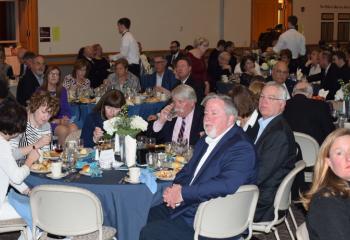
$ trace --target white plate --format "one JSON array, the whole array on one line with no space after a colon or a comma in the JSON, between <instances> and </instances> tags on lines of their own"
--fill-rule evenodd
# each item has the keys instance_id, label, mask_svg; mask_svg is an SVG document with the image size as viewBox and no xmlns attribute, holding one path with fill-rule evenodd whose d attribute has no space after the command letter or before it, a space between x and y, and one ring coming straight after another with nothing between
<instances>
[{"instance_id":1,"label":"white plate","mask_svg":"<svg viewBox=\"0 0 350 240\"><path fill-rule=\"evenodd\" d=\"M50 173L46 175L48 178L55 179L60 179L68 175L68 172L64 172L66 173L61 173L61 175L56 177L53 176L52 173Z\"/></svg>"},{"instance_id":2,"label":"white plate","mask_svg":"<svg viewBox=\"0 0 350 240\"><path fill-rule=\"evenodd\" d=\"M135 182L130 180L129 177L125 177L124 180L126 182L133 184L139 184L140 182L141 181L137 181Z\"/></svg>"},{"instance_id":3,"label":"white plate","mask_svg":"<svg viewBox=\"0 0 350 240\"><path fill-rule=\"evenodd\" d=\"M80 173L79 174L86 176L91 176L91 173L87 172L85 172L82 170L78 172Z\"/></svg>"},{"instance_id":4,"label":"white plate","mask_svg":"<svg viewBox=\"0 0 350 240\"><path fill-rule=\"evenodd\" d=\"M40 170L30 169L31 172L36 173L42 174L49 173L52 171L50 170Z\"/></svg>"}]
</instances>

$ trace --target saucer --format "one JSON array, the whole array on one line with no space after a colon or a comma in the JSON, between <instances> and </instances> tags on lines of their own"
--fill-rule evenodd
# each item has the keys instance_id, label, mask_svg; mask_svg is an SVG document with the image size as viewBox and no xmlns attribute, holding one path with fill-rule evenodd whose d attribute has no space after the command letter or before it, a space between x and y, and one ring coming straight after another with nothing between
<instances>
[{"instance_id":1,"label":"saucer","mask_svg":"<svg viewBox=\"0 0 350 240\"><path fill-rule=\"evenodd\" d=\"M48 178L55 179L60 179L68 175L68 172L64 172L66 173L61 173L61 175L56 177L53 176L52 173L50 173L46 175Z\"/></svg>"},{"instance_id":2,"label":"saucer","mask_svg":"<svg viewBox=\"0 0 350 240\"><path fill-rule=\"evenodd\" d=\"M141 182L139 181L131 181L129 177L126 176L124 179L125 182L132 184L138 184Z\"/></svg>"}]
</instances>

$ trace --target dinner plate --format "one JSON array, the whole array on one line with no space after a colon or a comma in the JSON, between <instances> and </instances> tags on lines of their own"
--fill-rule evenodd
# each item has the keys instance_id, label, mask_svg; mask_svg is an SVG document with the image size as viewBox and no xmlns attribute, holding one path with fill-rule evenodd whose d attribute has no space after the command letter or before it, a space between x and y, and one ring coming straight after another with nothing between
<instances>
[{"instance_id":1,"label":"dinner plate","mask_svg":"<svg viewBox=\"0 0 350 240\"><path fill-rule=\"evenodd\" d=\"M50 173L46 175L48 178L55 179L60 179L68 175L68 172L64 172L66 173L61 173L61 175L56 177L51 174L53 173Z\"/></svg>"},{"instance_id":2,"label":"dinner plate","mask_svg":"<svg viewBox=\"0 0 350 240\"><path fill-rule=\"evenodd\" d=\"M38 173L42 174L49 173L52 171L50 170L40 170L30 169L30 171L34 173Z\"/></svg>"},{"instance_id":3,"label":"dinner plate","mask_svg":"<svg viewBox=\"0 0 350 240\"><path fill-rule=\"evenodd\" d=\"M171 181L175 179L176 173L172 170L159 170L161 171L157 171L154 173L157 179L165 181ZM168 174L164 174L164 172L172 172L171 173L171 174L169 173L169 176L167 176Z\"/></svg>"}]
</instances>

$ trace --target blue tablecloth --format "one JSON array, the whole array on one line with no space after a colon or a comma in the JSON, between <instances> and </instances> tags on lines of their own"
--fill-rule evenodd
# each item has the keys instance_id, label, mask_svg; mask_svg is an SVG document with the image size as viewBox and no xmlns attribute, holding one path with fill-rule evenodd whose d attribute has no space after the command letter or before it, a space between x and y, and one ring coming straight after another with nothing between
<instances>
[{"instance_id":1,"label":"blue tablecloth","mask_svg":"<svg viewBox=\"0 0 350 240\"><path fill-rule=\"evenodd\" d=\"M103 171L103 178L91 178L86 176L82 176L78 179L71 182L65 182L64 179L58 180L54 180L46 178L45 175L31 173L25 181L30 187L34 187L38 185L47 184L59 184L76 186L87 189L97 195L101 202L103 210L104 220L104 225L115 227L117 230L117 234L118 240L134 240L139 239L139 232L146 223L149 210L151 207L160 204L162 200L162 193L165 188L171 184L170 182L159 182L157 192L153 195L144 184L118 184L119 180L125 176L126 172L113 170Z\"/></svg>"},{"instance_id":2,"label":"blue tablecloth","mask_svg":"<svg viewBox=\"0 0 350 240\"><path fill-rule=\"evenodd\" d=\"M138 115L142 117L143 119L147 120L148 116L158 113L165 106L167 102L159 102L155 103L145 103L137 105L131 106L129 106L129 116ZM72 115L73 119L74 117L74 122L80 129L83 127L84 121L88 114L92 111L95 106L95 104L82 104L72 103L70 104Z\"/></svg>"}]
</instances>

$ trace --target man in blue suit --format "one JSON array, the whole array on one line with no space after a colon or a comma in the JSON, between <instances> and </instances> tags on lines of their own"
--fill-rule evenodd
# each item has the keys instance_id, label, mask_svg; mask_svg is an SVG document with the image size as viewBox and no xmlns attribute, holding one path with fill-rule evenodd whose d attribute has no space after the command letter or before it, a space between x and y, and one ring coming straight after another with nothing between
<instances>
[{"instance_id":1,"label":"man in blue suit","mask_svg":"<svg viewBox=\"0 0 350 240\"><path fill-rule=\"evenodd\" d=\"M154 59L155 71L153 74L149 75L144 75L144 76L141 80L141 86L144 91L147 88L155 88L156 90L157 91L169 94L172 89L179 84L179 80L176 80L175 76L172 71L166 68L166 59L162 56L155 56Z\"/></svg>"},{"instance_id":2,"label":"man in blue suit","mask_svg":"<svg viewBox=\"0 0 350 240\"><path fill-rule=\"evenodd\" d=\"M257 171L256 166L256 154L253 145L244 133L242 129L235 125L235 120L237 116L237 112L229 96L212 94L207 96L204 100L205 113L203 123L207 137L200 139L195 147L193 157L189 162L177 175L172 186L167 188L163 193L163 197L164 203L151 209L149 215L147 225L141 230L140 239L145 240L152 239L180 240L193 239L194 235L193 222L199 204L214 198L221 197L232 194L242 185L255 183Z\"/></svg>"}]
</instances>

